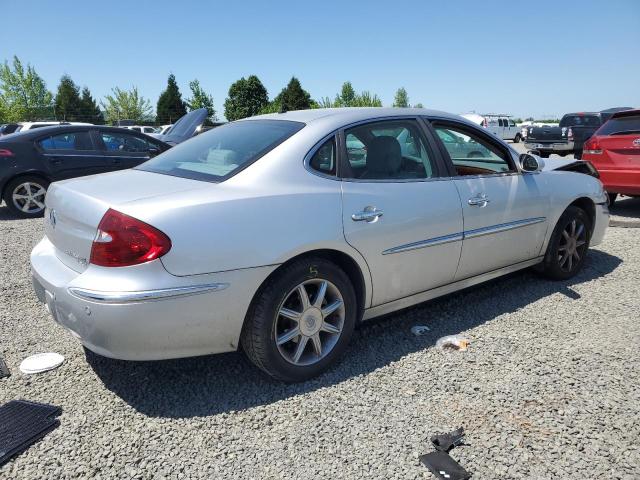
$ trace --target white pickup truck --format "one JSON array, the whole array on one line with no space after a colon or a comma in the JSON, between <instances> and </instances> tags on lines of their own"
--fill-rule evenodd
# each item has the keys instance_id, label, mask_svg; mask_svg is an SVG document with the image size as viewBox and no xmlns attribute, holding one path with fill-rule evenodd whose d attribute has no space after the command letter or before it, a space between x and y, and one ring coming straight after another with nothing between
<instances>
[{"instance_id":1,"label":"white pickup truck","mask_svg":"<svg viewBox=\"0 0 640 480\"><path fill-rule=\"evenodd\" d=\"M511 116L506 114L484 114L469 113L461 116L481 126L482 126L498 137L504 140L511 140L517 144L522 138L521 128L517 126L511 118Z\"/></svg>"}]
</instances>

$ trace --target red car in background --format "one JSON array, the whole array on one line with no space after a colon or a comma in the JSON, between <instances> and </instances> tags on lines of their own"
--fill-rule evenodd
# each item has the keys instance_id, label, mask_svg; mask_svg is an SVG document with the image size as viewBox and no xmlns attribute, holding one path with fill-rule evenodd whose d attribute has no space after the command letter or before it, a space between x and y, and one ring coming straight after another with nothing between
<instances>
[{"instance_id":1,"label":"red car in background","mask_svg":"<svg viewBox=\"0 0 640 480\"><path fill-rule=\"evenodd\" d=\"M640 109L634 109L614 113L608 121L602 125L584 145L582 159L590 161L600 174L600 179L609 195L611 205L619 194L630 196L640 196Z\"/></svg>"}]
</instances>

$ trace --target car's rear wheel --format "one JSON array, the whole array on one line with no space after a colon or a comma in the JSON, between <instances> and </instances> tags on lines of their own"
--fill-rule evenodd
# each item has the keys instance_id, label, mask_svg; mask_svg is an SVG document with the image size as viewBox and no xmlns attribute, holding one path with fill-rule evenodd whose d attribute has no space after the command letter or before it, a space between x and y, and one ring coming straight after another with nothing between
<instances>
[{"instance_id":1,"label":"car's rear wheel","mask_svg":"<svg viewBox=\"0 0 640 480\"><path fill-rule=\"evenodd\" d=\"M356 323L357 307L355 291L348 277L338 266L322 258L300 259L285 267L260 290L253 302L242 330L241 343L244 351L252 362L272 377L289 382L303 381L316 376L333 364L346 348Z\"/></svg>"},{"instance_id":2,"label":"car's rear wheel","mask_svg":"<svg viewBox=\"0 0 640 480\"><path fill-rule=\"evenodd\" d=\"M521 135L519 132L515 137L513 141L515 142L513 143L519 143L521 140Z\"/></svg>"},{"instance_id":3,"label":"car's rear wheel","mask_svg":"<svg viewBox=\"0 0 640 480\"><path fill-rule=\"evenodd\" d=\"M5 202L10 211L19 216L25 218L33 218L42 216L45 208L45 197L49 182L42 178L37 176L23 176L12 180L7 185L5 189Z\"/></svg>"},{"instance_id":4,"label":"car's rear wheel","mask_svg":"<svg viewBox=\"0 0 640 480\"><path fill-rule=\"evenodd\" d=\"M553 279L564 280L572 277L577 274L583 265L588 251L591 232L591 222L585 211L575 206L569 206L561 216L552 234L541 268L542 273Z\"/></svg>"},{"instance_id":5,"label":"car's rear wheel","mask_svg":"<svg viewBox=\"0 0 640 480\"><path fill-rule=\"evenodd\" d=\"M608 198L608 206L611 207L615 202L617 198L618 194L616 193L611 192L607 192Z\"/></svg>"}]
</instances>

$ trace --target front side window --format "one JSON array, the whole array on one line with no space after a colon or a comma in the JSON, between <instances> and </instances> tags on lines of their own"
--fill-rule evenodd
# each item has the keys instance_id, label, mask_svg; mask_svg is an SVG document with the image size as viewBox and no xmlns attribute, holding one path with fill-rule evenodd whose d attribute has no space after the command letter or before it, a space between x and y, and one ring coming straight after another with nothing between
<instances>
[{"instance_id":1,"label":"front side window","mask_svg":"<svg viewBox=\"0 0 640 480\"><path fill-rule=\"evenodd\" d=\"M310 167L321 173L329 175L336 175L336 147L335 138L332 138L328 140L315 152L310 161Z\"/></svg>"},{"instance_id":2,"label":"front side window","mask_svg":"<svg viewBox=\"0 0 640 480\"><path fill-rule=\"evenodd\" d=\"M413 120L391 120L358 126L345 131L345 139L347 154L346 172L342 176L346 178L378 180L392 180L429 178L435 175L432 158L420 133L417 122Z\"/></svg>"},{"instance_id":3,"label":"front side window","mask_svg":"<svg viewBox=\"0 0 640 480\"><path fill-rule=\"evenodd\" d=\"M150 146L147 140L140 138L136 136L118 132L101 132L101 137L107 151L114 152L144 153L148 152L153 145Z\"/></svg>"},{"instance_id":4,"label":"front side window","mask_svg":"<svg viewBox=\"0 0 640 480\"><path fill-rule=\"evenodd\" d=\"M483 138L465 130L445 125L434 125L436 133L444 145L459 176L460 175L477 175L513 172L517 171L511 164L506 153L502 150Z\"/></svg>"},{"instance_id":5,"label":"front side window","mask_svg":"<svg viewBox=\"0 0 640 480\"><path fill-rule=\"evenodd\" d=\"M92 150L92 145L88 132L68 132L63 134L53 135L39 140L38 142L41 148L45 150Z\"/></svg>"},{"instance_id":6,"label":"front side window","mask_svg":"<svg viewBox=\"0 0 640 480\"><path fill-rule=\"evenodd\" d=\"M304 127L305 123L283 120L245 120L224 125L208 131L176 146L136 168L142 170L186 178L215 182L224 180L261 157Z\"/></svg>"}]
</instances>

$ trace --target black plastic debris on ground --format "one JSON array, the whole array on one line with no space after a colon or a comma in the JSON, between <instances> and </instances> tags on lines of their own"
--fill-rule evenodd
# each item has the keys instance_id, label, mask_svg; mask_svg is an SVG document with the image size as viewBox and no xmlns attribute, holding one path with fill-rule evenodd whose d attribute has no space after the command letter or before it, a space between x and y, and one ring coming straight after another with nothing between
<instances>
[{"instance_id":1,"label":"black plastic debris on ground","mask_svg":"<svg viewBox=\"0 0 640 480\"><path fill-rule=\"evenodd\" d=\"M62 412L60 407L21 400L11 401L0 407L0 465L2 465L12 457L22 452L61 424L56 417Z\"/></svg>"},{"instance_id":2,"label":"black plastic debris on ground","mask_svg":"<svg viewBox=\"0 0 640 480\"><path fill-rule=\"evenodd\" d=\"M2 357L0 357L0 379L7 377L11 375L10 371Z\"/></svg>"},{"instance_id":3,"label":"black plastic debris on ground","mask_svg":"<svg viewBox=\"0 0 640 480\"><path fill-rule=\"evenodd\" d=\"M447 453L456 446L461 445L464 440L464 429L461 427L450 433L434 435L430 439L437 451L428 453L419 457L420 462L428 468L433 473L436 478L444 480L467 480L472 476L455 460Z\"/></svg>"}]
</instances>

